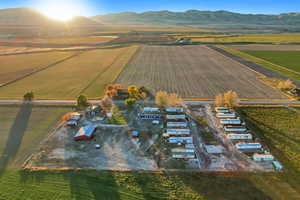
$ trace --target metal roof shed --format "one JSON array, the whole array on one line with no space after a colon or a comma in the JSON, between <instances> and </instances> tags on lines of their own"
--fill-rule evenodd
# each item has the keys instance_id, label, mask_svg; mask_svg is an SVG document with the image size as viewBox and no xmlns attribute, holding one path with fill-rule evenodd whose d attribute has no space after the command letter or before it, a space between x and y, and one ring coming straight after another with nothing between
<instances>
[{"instance_id":1,"label":"metal roof shed","mask_svg":"<svg viewBox=\"0 0 300 200\"><path fill-rule=\"evenodd\" d=\"M94 134L95 130L96 132L97 127L92 125L86 125L88 126L81 127L74 137L74 138L76 141L81 140L89 140L93 138Z\"/></svg>"}]
</instances>

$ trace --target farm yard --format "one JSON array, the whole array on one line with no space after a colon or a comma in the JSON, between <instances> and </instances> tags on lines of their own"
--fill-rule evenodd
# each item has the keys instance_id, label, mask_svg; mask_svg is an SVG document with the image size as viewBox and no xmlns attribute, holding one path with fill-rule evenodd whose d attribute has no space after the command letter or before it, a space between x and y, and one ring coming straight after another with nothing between
<instances>
[{"instance_id":1,"label":"farm yard","mask_svg":"<svg viewBox=\"0 0 300 200\"><path fill-rule=\"evenodd\" d=\"M0 73L0 85L13 80L17 79L34 72L40 69L42 69L52 64L65 59L76 54L73 52L52 52L54 53L36 54L13 55L7 56L1 56L0 59L1 70Z\"/></svg>"},{"instance_id":2,"label":"farm yard","mask_svg":"<svg viewBox=\"0 0 300 200\"><path fill-rule=\"evenodd\" d=\"M185 98L213 98L218 94L230 90L236 91L241 98L264 99L284 99L285 97L279 92L271 88L257 80L258 74L230 59L205 46L143 46L137 53L119 76L115 82L127 86L132 84L144 86L148 88L153 92L161 90L176 93Z\"/></svg>"},{"instance_id":3,"label":"farm yard","mask_svg":"<svg viewBox=\"0 0 300 200\"><path fill-rule=\"evenodd\" d=\"M131 47L121 48L116 48L96 50L83 52L73 58L34 74L16 82L0 88L0 93L2 98L21 98L27 91L34 91L36 98L61 98L63 99L74 98L81 93L84 93L90 97L100 97L103 95L104 87L108 84L114 81L120 72L137 49L136 45ZM43 61L44 57L41 56L38 58ZM28 60L27 66L30 62Z\"/></svg>"}]
</instances>

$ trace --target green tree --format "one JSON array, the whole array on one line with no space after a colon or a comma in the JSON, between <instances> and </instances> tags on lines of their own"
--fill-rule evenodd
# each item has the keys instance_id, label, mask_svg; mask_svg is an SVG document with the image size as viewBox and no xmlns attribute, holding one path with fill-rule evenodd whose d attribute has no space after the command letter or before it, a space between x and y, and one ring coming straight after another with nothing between
<instances>
[{"instance_id":1,"label":"green tree","mask_svg":"<svg viewBox=\"0 0 300 200\"><path fill-rule=\"evenodd\" d=\"M88 106L88 100L86 96L84 95L80 95L79 97L78 95L77 102L77 106L82 107Z\"/></svg>"},{"instance_id":2,"label":"green tree","mask_svg":"<svg viewBox=\"0 0 300 200\"><path fill-rule=\"evenodd\" d=\"M133 85L129 86L128 87L128 92L130 97L133 98L134 98L138 99L139 97L139 90L137 86Z\"/></svg>"},{"instance_id":3,"label":"green tree","mask_svg":"<svg viewBox=\"0 0 300 200\"><path fill-rule=\"evenodd\" d=\"M32 101L34 98L34 94L31 90L31 92L27 92L23 97L25 101Z\"/></svg>"},{"instance_id":4,"label":"green tree","mask_svg":"<svg viewBox=\"0 0 300 200\"><path fill-rule=\"evenodd\" d=\"M128 109L131 109L135 103L136 101L136 99L134 98L129 98L125 100L125 104Z\"/></svg>"}]
</instances>

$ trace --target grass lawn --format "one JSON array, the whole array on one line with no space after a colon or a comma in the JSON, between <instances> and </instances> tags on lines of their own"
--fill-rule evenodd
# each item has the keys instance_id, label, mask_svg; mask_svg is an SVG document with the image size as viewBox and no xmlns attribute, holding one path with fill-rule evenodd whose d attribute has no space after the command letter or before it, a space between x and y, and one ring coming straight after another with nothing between
<instances>
[{"instance_id":1,"label":"grass lawn","mask_svg":"<svg viewBox=\"0 0 300 200\"><path fill-rule=\"evenodd\" d=\"M222 45L217 45L217 47L225 50L228 51L228 52L241 57L245 59L261 65L262 66L278 73L290 78L300 81L300 74L294 72L284 68L282 68L279 66L263 59L259 58L244 52L232 49L230 47ZM295 58L295 57L291 59L295 59L299 60L299 58ZM299 67L298 68L299 70Z\"/></svg>"},{"instance_id":2,"label":"grass lawn","mask_svg":"<svg viewBox=\"0 0 300 200\"><path fill-rule=\"evenodd\" d=\"M300 73L300 64L299 66L300 60L300 51L243 51L251 55L268 61L281 66L286 67L292 70L296 71Z\"/></svg>"},{"instance_id":3,"label":"grass lawn","mask_svg":"<svg viewBox=\"0 0 300 200\"><path fill-rule=\"evenodd\" d=\"M10 81L23 76L38 69L45 67L51 64L68 57L74 54L74 52L53 52L49 53L45 53L27 54L17 55L1 56L0 59L1 68L0 75L0 84L3 83Z\"/></svg>"},{"instance_id":4,"label":"grass lawn","mask_svg":"<svg viewBox=\"0 0 300 200\"><path fill-rule=\"evenodd\" d=\"M103 49L84 52L77 56L64 62L30 76L26 78L11 84L0 89L1 98L22 98L25 93L29 91L33 91L36 98L49 98L72 99L85 92L90 97L98 97L102 96L105 85L112 83L134 53L137 48L135 45L134 47Z\"/></svg>"},{"instance_id":5,"label":"grass lawn","mask_svg":"<svg viewBox=\"0 0 300 200\"><path fill-rule=\"evenodd\" d=\"M61 116L66 112L70 111L72 107L46 106L34 106L25 104L23 105L0 105L0 134L1 138L0 143L0 173L7 168L13 167L19 167L30 154L34 151L49 132L58 121Z\"/></svg>"},{"instance_id":6,"label":"grass lawn","mask_svg":"<svg viewBox=\"0 0 300 200\"><path fill-rule=\"evenodd\" d=\"M263 141L271 150L271 151L275 156L282 163L285 168L284 172L278 175L278 178L287 183L291 185L295 190L300 191L300 123L300 109L272 108L263 108L248 107L244 108L240 108L239 111L248 124L252 129Z\"/></svg>"}]
</instances>

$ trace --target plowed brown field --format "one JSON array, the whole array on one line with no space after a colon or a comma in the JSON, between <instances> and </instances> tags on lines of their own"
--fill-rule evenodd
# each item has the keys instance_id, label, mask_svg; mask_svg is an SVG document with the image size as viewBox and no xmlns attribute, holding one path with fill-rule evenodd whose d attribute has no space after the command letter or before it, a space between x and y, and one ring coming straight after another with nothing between
<instances>
[{"instance_id":1,"label":"plowed brown field","mask_svg":"<svg viewBox=\"0 0 300 200\"><path fill-rule=\"evenodd\" d=\"M169 92L174 92L185 98L213 98L218 94L230 90L236 91L241 98L258 99L282 99L286 97L279 92L257 80L258 74L251 70L207 47L198 45L200 46L143 46L119 76L116 82L125 85L135 84L141 86L145 86L153 92L161 90L165 90Z\"/></svg>"}]
</instances>

